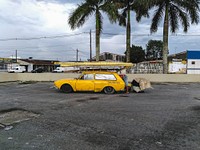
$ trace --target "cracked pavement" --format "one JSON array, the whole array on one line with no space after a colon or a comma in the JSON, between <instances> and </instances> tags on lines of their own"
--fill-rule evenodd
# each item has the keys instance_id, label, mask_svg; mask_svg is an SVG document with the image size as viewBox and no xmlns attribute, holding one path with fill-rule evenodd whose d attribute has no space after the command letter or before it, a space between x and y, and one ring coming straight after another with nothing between
<instances>
[{"instance_id":1,"label":"cracked pavement","mask_svg":"<svg viewBox=\"0 0 200 150\"><path fill-rule=\"evenodd\" d=\"M149 89L142 93L133 93L127 94L119 93L111 95L107 95L102 93L72 93L68 94L62 93L53 88L53 82L41 82L29 84L20 84L16 82L14 83L0 83L0 111L12 109L21 109L40 114L39 117L17 123L12 124L13 128L9 130L0 129L0 150L33 150L37 149L44 150L97 150L189 150L187 149L196 150L200 149L200 96L199 91L200 87L200 83L181 83L177 84L173 83L153 84L153 89Z\"/></svg>"}]
</instances>

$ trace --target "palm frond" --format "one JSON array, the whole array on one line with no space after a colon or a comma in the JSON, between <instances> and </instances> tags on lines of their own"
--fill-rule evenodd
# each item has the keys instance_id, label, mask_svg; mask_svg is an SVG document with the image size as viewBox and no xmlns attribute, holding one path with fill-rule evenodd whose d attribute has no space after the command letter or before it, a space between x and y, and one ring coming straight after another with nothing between
<instances>
[{"instance_id":1,"label":"palm frond","mask_svg":"<svg viewBox=\"0 0 200 150\"><path fill-rule=\"evenodd\" d=\"M148 13L149 9L149 8L147 4L146 2L145 4L145 0L135 0L133 4L132 2L130 9L133 11L135 11L136 15L136 20L139 22L140 21L142 17L147 17L148 19L149 15L149 11Z\"/></svg>"},{"instance_id":2,"label":"palm frond","mask_svg":"<svg viewBox=\"0 0 200 150\"><path fill-rule=\"evenodd\" d=\"M187 10L190 17L191 21L192 24L196 23L197 25L199 22L199 15L200 7L199 9L200 1L198 0L192 0L190 1L186 1L188 7L186 7L186 11Z\"/></svg>"},{"instance_id":3,"label":"palm frond","mask_svg":"<svg viewBox=\"0 0 200 150\"><path fill-rule=\"evenodd\" d=\"M112 23L116 23L116 22L118 19L119 15L118 10L114 3L111 3L108 1L106 2L98 8L103 11L103 12L107 14L108 17L110 22Z\"/></svg>"},{"instance_id":4,"label":"palm frond","mask_svg":"<svg viewBox=\"0 0 200 150\"><path fill-rule=\"evenodd\" d=\"M164 4L160 4L159 8L155 11L152 21L152 23L150 29L151 34L152 33L157 31L158 27L159 23L160 24L164 11L164 7L165 5Z\"/></svg>"},{"instance_id":5,"label":"palm frond","mask_svg":"<svg viewBox=\"0 0 200 150\"><path fill-rule=\"evenodd\" d=\"M199 16L200 6L199 8L200 4L200 0L174 0L174 3L178 6L180 7L187 12L187 14L190 18L192 24L195 24L193 23L198 24L199 22Z\"/></svg>"},{"instance_id":6,"label":"palm frond","mask_svg":"<svg viewBox=\"0 0 200 150\"><path fill-rule=\"evenodd\" d=\"M177 15L177 19L178 17L184 29L182 30L185 32L187 32L190 25L189 20L188 13L184 12L180 7L176 6L173 7L176 9Z\"/></svg>"},{"instance_id":7,"label":"palm frond","mask_svg":"<svg viewBox=\"0 0 200 150\"><path fill-rule=\"evenodd\" d=\"M123 8L121 11L121 13L119 15L119 25L122 26L126 26L127 10L128 12L127 8Z\"/></svg>"},{"instance_id":8,"label":"palm frond","mask_svg":"<svg viewBox=\"0 0 200 150\"><path fill-rule=\"evenodd\" d=\"M172 33L175 33L178 28L179 28L178 15L177 9L174 8L173 5L170 5L169 8L169 20L170 28Z\"/></svg>"},{"instance_id":9,"label":"palm frond","mask_svg":"<svg viewBox=\"0 0 200 150\"><path fill-rule=\"evenodd\" d=\"M76 9L70 14L68 22L72 30L73 29L74 29L83 25L90 15L92 15L92 12L93 14L95 9L87 3L82 3L80 6L79 4L77 9Z\"/></svg>"}]
</instances>

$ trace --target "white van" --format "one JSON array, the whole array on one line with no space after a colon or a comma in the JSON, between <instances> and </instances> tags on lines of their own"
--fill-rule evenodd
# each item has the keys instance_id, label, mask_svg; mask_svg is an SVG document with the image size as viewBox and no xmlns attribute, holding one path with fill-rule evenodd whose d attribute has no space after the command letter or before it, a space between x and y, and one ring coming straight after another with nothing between
<instances>
[{"instance_id":1,"label":"white van","mask_svg":"<svg viewBox=\"0 0 200 150\"><path fill-rule=\"evenodd\" d=\"M63 67L57 67L57 68L53 70L53 72L58 73L64 72L66 69Z\"/></svg>"},{"instance_id":2,"label":"white van","mask_svg":"<svg viewBox=\"0 0 200 150\"><path fill-rule=\"evenodd\" d=\"M24 73L26 71L25 66L18 66L13 68L12 68L7 71L10 73Z\"/></svg>"},{"instance_id":3,"label":"white van","mask_svg":"<svg viewBox=\"0 0 200 150\"><path fill-rule=\"evenodd\" d=\"M75 68L75 67L58 67L54 70L53 71L54 73L58 73L67 72L73 72L78 70L80 70Z\"/></svg>"}]
</instances>

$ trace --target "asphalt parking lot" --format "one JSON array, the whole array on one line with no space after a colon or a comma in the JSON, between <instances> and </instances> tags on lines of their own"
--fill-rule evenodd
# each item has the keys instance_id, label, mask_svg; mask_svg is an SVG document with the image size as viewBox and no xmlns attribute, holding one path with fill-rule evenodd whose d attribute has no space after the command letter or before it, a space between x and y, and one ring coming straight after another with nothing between
<instances>
[{"instance_id":1,"label":"asphalt parking lot","mask_svg":"<svg viewBox=\"0 0 200 150\"><path fill-rule=\"evenodd\" d=\"M72 93L68 94L62 93L53 88L53 82L41 82L29 84L20 84L16 83L0 83L0 120L3 113L15 110L22 110L36 114L36 117L12 124L12 128L6 131L2 126L0 129L0 149L3 150L89 150L189 150L196 150L200 149L200 87L200 83L186 83L175 84L171 83L159 84L153 84L153 89L149 89L142 93L133 93L127 94L119 93L112 95L108 95L101 93Z\"/></svg>"}]
</instances>

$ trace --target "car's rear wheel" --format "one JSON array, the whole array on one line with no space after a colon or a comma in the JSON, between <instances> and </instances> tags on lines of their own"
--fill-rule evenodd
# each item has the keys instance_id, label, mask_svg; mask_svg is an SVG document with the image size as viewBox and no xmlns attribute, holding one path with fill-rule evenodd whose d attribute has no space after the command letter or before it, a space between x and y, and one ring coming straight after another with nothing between
<instances>
[{"instance_id":1,"label":"car's rear wheel","mask_svg":"<svg viewBox=\"0 0 200 150\"><path fill-rule=\"evenodd\" d=\"M105 94L113 94L115 91L113 87L109 86L108 86L106 87L105 87L103 91L104 91Z\"/></svg>"},{"instance_id":2,"label":"car's rear wheel","mask_svg":"<svg viewBox=\"0 0 200 150\"><path fill-rule=\"evenodd\" d=\"M68 84L63 84L60 89L61 89L62 92L69 93L73 91L72 87Z\"/></svg>"}]
</instances>

